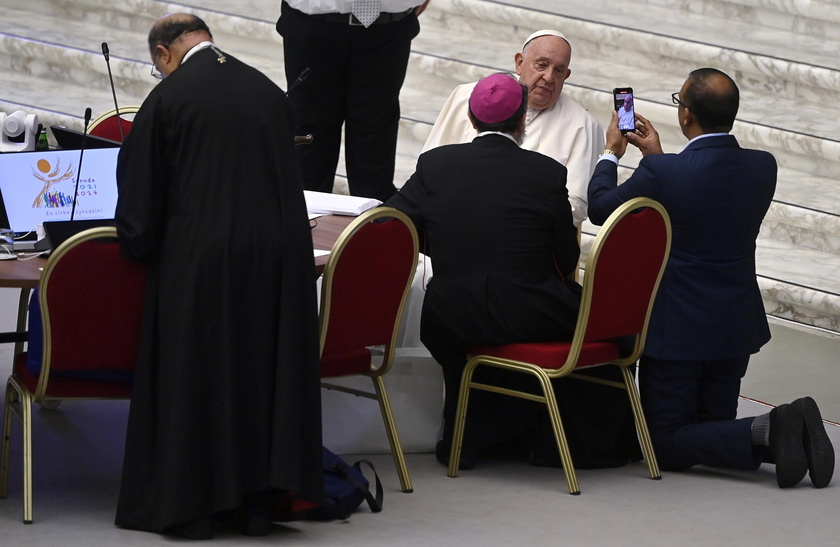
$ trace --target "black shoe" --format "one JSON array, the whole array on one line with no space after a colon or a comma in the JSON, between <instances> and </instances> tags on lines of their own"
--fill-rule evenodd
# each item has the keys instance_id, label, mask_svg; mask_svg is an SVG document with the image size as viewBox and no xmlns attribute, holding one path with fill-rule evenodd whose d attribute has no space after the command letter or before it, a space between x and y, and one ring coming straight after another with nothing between
<instances>
[{"instance_id":1,"label":"black shoe","mask_svg":"<svg viewBox=\"0 0 840 547\"><path fill-rule=\"evenodd\" d=\"M791 406L799 408L804 418L804 428L803 439L804 449L807 459L809 473L812 484L818 488L823 488L829 484L833 475L835 460L834 448L825 430L819 409L815 401L810 397L804 397L794 401Z\"/></svg>"},{"instance_id":2,"label":"black shoe","mask_svg":"<svg viewBox=\"0 0 840 547\"><path fill-rule=\"evenodd\" d=\"M777 484L781 488L793 487L800 482L808 471L808 463L803 444L804 417L800 408L789 404L784 404L775 408L770 412L769 435L769 448L776 463Z\"/></svg>"},{"instance_id":3,"label":"black shoe","mask_svg":"<svg viewBox=\"0 0 840 547\"><path fill-rule=\"evenodd\" d=\"M190 521L182 524L171 526L164 531L164 534L178 537L186 539L199 540L209 540L215 537L214 529L212 519L207 518Z\"/></svg>"},{"instance_id":4,"label":"black shoe","mask_svg":"<svg viewBox=\"0 0 840 547\"><path fill-rule=\"evenodd\" d=\"M271 518L275 494L271 491L263 491L245 494L243 507L244 517L243 527L242 531L244 535L257 537L269 535L272 529L272 522Z\"/></svg>"},{"instance_id":5,"label":"black shoe","mask_svg":"<svg viewBox=\"0 0 840 547\"><path fill-rule=\"evenodd\" d=\"M270 518L260 517L246 516L244 522L242 532L244 536L259 537L267 536L271 533L272 527L272 522Z\"/></svg>"},{"instance_id":6,"label":"black shoe","mask_svg":"<svg viewBox=\"0 0 840 547\"><path fill-rule=\"evenodd\" d=\"M449 464L451 449L451 442L440 440L436 445L436 459L441 463L448 466ZM468 470L473 468L477 462L478 456L462 448L459 464L459 470Z\"/></svg>"}]
</instances>

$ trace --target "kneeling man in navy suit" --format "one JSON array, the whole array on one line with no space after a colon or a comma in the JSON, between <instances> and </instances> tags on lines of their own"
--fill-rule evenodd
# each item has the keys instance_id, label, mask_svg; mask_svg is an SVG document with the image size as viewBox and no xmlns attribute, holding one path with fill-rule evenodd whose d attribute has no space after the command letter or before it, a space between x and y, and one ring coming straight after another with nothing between
<instances>
[{"instance_id":1,"label":"kneeling man in navy suit","mask_svg":"<svg viewBox=\"0 0 840 547\"><path fill-rule=\"evenodd\" d=\"M637 132L621 135L615 112L606 135L606 148L597 165L588 190L590 220L599 225L622 203L641 195L659 201L670 215L673 233L671 252L654 304L644 351L639 364L639 381L642 401L658 461L663 470L683 470L699 464L723 468L757 469L762 462L775 463L778 487L795 487L808 472L814 487L827 487L833 475L835 455L815 401L806 396L755 418L736 419L740 385L750 359L771 337L756 277L755 254L756 238L775 191L778 165L769 152L741 148L731 132L739 105L739 90L732 78L717 69L705 68L693 71L672 100L677 106L679 127L689 142L679 154L662 154L658 133L648 120L637 114ZM644 156L634 174L624 183L617 186L617 165L629 142L639 147Z\"/></svg>"}]
</instances>

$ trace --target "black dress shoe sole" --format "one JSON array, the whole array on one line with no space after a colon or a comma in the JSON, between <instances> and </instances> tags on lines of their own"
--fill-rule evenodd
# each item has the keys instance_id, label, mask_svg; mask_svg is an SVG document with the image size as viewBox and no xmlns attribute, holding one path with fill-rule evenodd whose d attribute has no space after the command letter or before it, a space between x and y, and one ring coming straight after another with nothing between
<instances>
[{"instance_id":1,"label":"black dress shoe sole","mask_svg":"<svg viewBox=\"0 0 840 547\"><path fill-rule=\"evenodd\" d=\"M804 419L800 408L789 404L783 404L772 410L770 414L770 448L776 463L776 473L777 483L780 488L788 488L797 485L805 476L808 471L808 462L803 445Z\"/></svg>"},{"instance_id":2,"label":"black dress shoe sole","mask_svg":"<svg viewBox=\"0 0 840 547\"><path fill-rule=\"evenodd\" d=\"M835 463L835 455L833 446L826 432L819 409L815 401L810 396L793 401L792 405L799 407L804 417L804 425L803 442L808 464L810 478L813 485L818 488L822 488L828 485L832 479Z\"/></svg>"}]
</instances>

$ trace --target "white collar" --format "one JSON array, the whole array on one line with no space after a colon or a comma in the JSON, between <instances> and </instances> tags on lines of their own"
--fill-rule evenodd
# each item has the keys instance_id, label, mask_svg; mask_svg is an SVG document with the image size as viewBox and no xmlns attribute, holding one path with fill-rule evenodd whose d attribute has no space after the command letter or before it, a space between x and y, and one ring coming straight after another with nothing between
<instances>
[{"instance_id":1,"label":"white collar","mask_svg":"<svg viewBox=\"0 0 840 547\"><path fill-rule=\"evenodd\" d=\"M683 149L684 150L691 144L696 141L703 138L712 137L716 137L729 135L729 133L718 132L720 133L712 133L702 134L695 137L688 141Z\"/></svg>"},{"instance_id":2,"label":"white collar","mask_svg":"<svg viewBox=\"0 0 840 547\"><path fill-rule=\"evenodd\" d=\"M509 139L515 143L516 143L516 139L514 137L507 133L495 131L485 131L477 134L475 138L481 137L487 135L495 134L503 136Z\"/></svg>"},{"instance_id":3,"label":"white collar","mask_svg":"<svg viewBox=\"0 0 840 547\"><path fill-rule=\"evenodd\" d=\"M214 45L212 41L202 41L191 48L185 55L181 61L181 65L186 62L189 58L200 50L205 49Z\"/></svg>"}]
</instances>

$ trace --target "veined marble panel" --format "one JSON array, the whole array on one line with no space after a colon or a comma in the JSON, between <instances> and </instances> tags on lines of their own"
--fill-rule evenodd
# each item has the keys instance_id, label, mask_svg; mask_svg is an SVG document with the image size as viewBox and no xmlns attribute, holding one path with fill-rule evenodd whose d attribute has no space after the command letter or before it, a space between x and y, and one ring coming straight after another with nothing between
<instances>
[{"instance_id":1,"label":"veined marble panel","mask_svg":"<svg viewBox=\"0 0 840 547\"><path fill-rule=\"evenodd\" d=\"M637 29L646 32L672 36L703 43L713 43L729 48L781 58L796 59L802 62L824 66L835 66L831 39L837 35L839 5L831 0L784 0L780 2L768 2L761 0L642 0L635 2L615 2L611 0L589 0L585 3L574 0L521 0L516 4L524 8L542 10L577 18Z\"/></svg>"},{"instance_id":2,"label":"veined marble panel","mask_svg":"<svg viewBox=\"0 0 840 547\"><path fill-rule=\"evenodd\" d=\"M758 25L808 34L812 36L829 37L840 23L840 5L830 0L707 0L703 1L693 0L641 0L645 4L680 9L706 15L713 15L724 18L735 18Z\"/></svg>"},{"instance_id":3,"label":"veined marble panel","mask_svg":"<svg viewBox=\"0 0 840 547\"><path fill-rule=\"evenodd\" d=\"M763 278L759 275L758 282L761 291L766 314L837 332L840 331L840 316L838 312L840 308L840 299L837 295L818 292L811 289L796 286L776 280Z\"/></svg>"},{"instance_id":4,"label":"veined marble panel","mask_svg":"<svg viewBox=\"0 0 840 547\"><path fill-rule=\"evenodd\" d=\"M772 239L793 244L797 246L837 254L837 259L840 260L840 216L775 202L771 206L762 226L760 237Z\"/></svg>"},{"instance_id":5,"label":"veined marble panel","mask_svg":"<svg viewBox=\"0 0 840 547\"><path fill-rule=\"evenodd\" d=\"M760 276L781 280L800 286L835 295L840 296L840 258L837 254L805 248L773 239L760 239L757 244L757 271Z\"/></svg>"}]
</instances>

